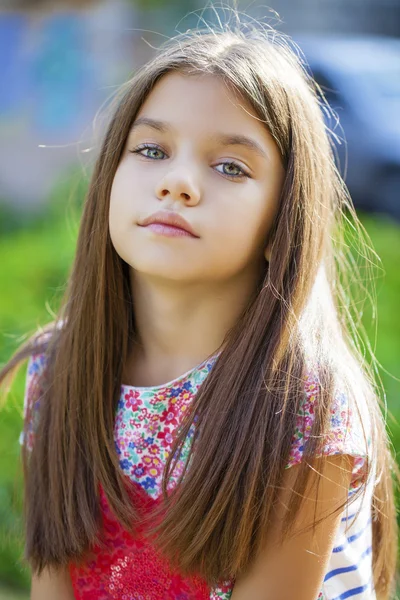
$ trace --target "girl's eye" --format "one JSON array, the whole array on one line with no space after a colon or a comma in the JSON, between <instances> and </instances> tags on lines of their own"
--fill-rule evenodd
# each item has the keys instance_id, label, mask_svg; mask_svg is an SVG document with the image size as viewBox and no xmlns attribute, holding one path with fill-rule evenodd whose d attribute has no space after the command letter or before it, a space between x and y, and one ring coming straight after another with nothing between
<instances>
[{"instance_id":1,"label":"girl's eye","mask_svg":"<svg viewBox=\"0 0 400 600\"><path fill-rule=\"evenodd\" d=\"M228 177L239 179L240 178L246 177L250 177L250 175L241 168L237 163L233 162L224 162L219 164L218 166L222 165L223 169L228 166L228 172L224 170L222 174ZM232 172L232 168L235 171L237 172Z\"/></svg>"},{"instance_id":2,"label":"girl's eye","mask_svg":"<svg viewBox=\"0 0 400 600\"><path fill-rule=\"evenodd\" d=\"M225 176L234 179L240 179L244 177L250 177L250 175L241 168L237 163L233 162L223 162L218 165L223 167L223 171L217 171ZM160 147L156 145L147 144L143 144L135 149L130 151L135 154L140 154L144 157L153 160L157 160L161 158L153 155L160 151L164 156L165 153ZM141 154L145 150L153 151L153 154ZM224 170L227 166L228 171Z\"/></svg>"},{"instance_id":3,"label":"girl's eye","mask_svg":"<svg viewBox=\"0 0 400 600\"><path fill-rule=\"evenodd\" d=\"M144 150L151 150L157 152L161 152L162 154L166 154L158 146L154 145L147 144L143 144L130 152L133 152L131 153L139 154ZM151 155L140 154L146 158L148 158L157 160L158 157L155 157Z\"/></svg>"}]
</instances>

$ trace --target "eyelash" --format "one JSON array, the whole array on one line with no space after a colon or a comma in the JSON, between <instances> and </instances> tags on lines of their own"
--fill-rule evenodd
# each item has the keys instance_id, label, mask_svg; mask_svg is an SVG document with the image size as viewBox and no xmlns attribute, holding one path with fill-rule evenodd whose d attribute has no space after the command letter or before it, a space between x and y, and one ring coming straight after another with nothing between
<instances>
[{"instance_id":1,"label":"eyelash","mask_svg":"<svg viewBox=\"0 0 400 600\"><path fill-rule=\"evenodd\" d=\"M242 172L238 175L232 175L225 173L218 172L227 178L234 179L241 179L244 177L250 178L250 174L245 171L240 165L233 161L220 163L218 164L228 165L233 165ZM154 149L159 150L165 154L166 154L158 145L146 144L142 144L135 149L130 151L131 153L138 154L143 150L148 149ZM143 157L152 160L160 160L158 159L149 157L142 154Z\"/></svg>"}]
</instances>

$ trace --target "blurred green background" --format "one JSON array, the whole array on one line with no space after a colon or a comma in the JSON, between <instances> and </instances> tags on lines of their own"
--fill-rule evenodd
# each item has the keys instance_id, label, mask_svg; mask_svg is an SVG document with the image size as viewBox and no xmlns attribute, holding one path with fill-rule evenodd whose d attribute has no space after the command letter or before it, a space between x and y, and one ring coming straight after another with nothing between
<instances>
[{"instance_id":1,"label":"blurred green background","mask_svg":"<svg viewBox=\"0 0 400 600\"><path fill-rule=\"evenodd\" d=\"M74 253L80 209L87 184L79 174L72 174L61 179L42 211L27 214L2 206L0 218L0 254L1 258L0 281L0 363L4 364L24 339L38 327L52 320L52 311L56 309L62 294ZM27 594L19 596L17 590L28 590L30 575L22 561L21 513L22 505L22 466L18 439L21 430L23 415L23 399L26 371L26 364L19 372L12 386L7 402L0 411L0 599L26 598Z\"/></svg>"},{"instance_id":2,"label":"blurred green background","mask_svg":"<svg viewBox=\"0 0 400 600\"><path fill-rule=\"evenodd\" d=\"M0 353L0 362L5 363L27 333L51 320L51 312L57 308L73 258L81 206L87 184L77 171L66 178L53 192L45 210L27 219L9 209L2 214L0 244L1 267L0 272L0 330L1 334ZM22 550L21 517L21 469L18 438L22 427L22 404L26 367L19 371L6 406L0 413L0 581L6 588L0 598L28 598L17 591L29 588L29 574L20 561ZM400 385L396 378L400 378L400 327L399 308L400 286L400 225L383 216L360 214L361 219L382 262L383 271L379 272L376 280L378 307L378 332L368 310L364 321L372 342L376 338L376 354L384 369L381 374L387 395L388 407L396 419L400 418L399 392ZM389 431L397 454L400 449L400 427L389 420Z\"/></svg>"}]
</instances>

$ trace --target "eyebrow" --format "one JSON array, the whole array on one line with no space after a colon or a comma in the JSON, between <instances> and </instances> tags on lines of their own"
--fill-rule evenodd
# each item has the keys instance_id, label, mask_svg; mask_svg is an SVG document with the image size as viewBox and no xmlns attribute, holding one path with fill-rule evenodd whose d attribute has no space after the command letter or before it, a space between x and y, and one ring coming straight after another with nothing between
<instances>
[{"instance_id":1,"label":"eyebrow","mask_svg":"<svg viewBox=\"0 0 400 600\"><path fill-rule=\"evenodd\" d=\"M243 146L252 151L264 159L268 160L269 158L265 150L254 140L242 134L231 134L219 133L217 134L212 134L209 139L221 145L225 146L238 145ZM140 126L148 126L162 133L165 133L170 130L170 126L166 122L153 119L146 117L139 117L133 124L131 128L130 133Z\"/></svg>"}]
</instances>

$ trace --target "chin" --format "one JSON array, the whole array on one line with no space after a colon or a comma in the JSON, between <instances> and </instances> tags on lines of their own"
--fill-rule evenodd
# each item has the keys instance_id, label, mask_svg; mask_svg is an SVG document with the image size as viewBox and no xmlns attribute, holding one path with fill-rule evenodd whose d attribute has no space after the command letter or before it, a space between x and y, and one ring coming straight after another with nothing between
<instances>
[{"instance_id":1,"label":"chin","mask_svg":"<svg viewBox=\"0 0 400 600\"><path fill-rule=\"evenodd\" d=\"M156 278L162 280L182 282L193 280L193 270L188 271L188 265L171 265L160 264L160 261L152 265L149 260L145 262L141 261L126 261L134 271L138 273L141 277Z\"/></svg>"}]
</instances>

